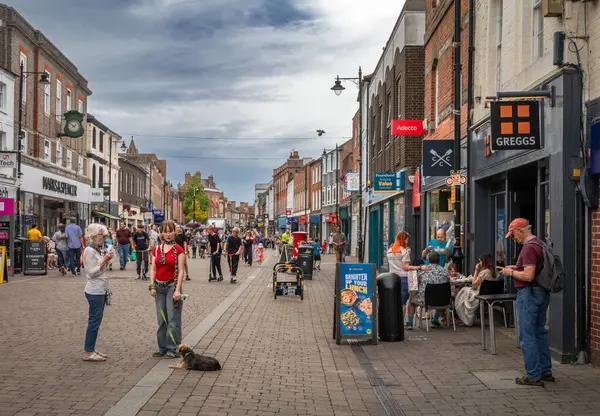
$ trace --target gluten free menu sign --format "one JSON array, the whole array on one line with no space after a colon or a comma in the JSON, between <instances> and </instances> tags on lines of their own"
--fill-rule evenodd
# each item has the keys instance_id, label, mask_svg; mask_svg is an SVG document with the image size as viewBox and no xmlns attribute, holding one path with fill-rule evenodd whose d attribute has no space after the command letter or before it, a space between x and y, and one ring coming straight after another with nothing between
<instances>
[{"instance_id":1,"label":"gluten free menu sign","mask_svg":"<svg viewBox=\"0 0 600 416\"><path fill-rule=\"evenodd\" d=\"M373 264L360 264L340 263L338 270L337 298L338 302L337 307L338 315L337 317L339 330L338 335L342 337L363 337L377 339L376 334L376 322L375 273Z\"/></svg>"}]
</instances>

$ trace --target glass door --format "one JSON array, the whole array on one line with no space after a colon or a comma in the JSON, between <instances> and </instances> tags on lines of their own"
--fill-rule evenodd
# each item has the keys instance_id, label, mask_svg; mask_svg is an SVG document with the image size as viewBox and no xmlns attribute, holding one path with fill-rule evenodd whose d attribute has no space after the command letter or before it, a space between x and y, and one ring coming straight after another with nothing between
<instances>
[{"instance_id":1,"label":"glass door","mask_svg":"<svg viewBox=\"0 0 600 416\"><path fill-rule=\"evenodd\" d=\"M494 218L493 228L494 226L493 239L494 254L496 265L505 267L507 258L507 240L505 237L507 232L506 197L506 192L496 194L492 194L492 206Z\"/></svg>"}]
</instances>

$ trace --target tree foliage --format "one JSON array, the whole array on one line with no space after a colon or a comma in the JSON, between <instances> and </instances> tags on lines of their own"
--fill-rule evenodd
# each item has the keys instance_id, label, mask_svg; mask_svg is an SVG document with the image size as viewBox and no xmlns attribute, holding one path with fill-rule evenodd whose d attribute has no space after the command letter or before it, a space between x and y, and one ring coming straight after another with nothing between
<instances>
[{"instance_id":1,"label":"tree foliage","mask_svg":"<svg viewBox=\"0 0 600 416\"><path fill-rule=\"evenodd\" d=\"M208 216L209 198L204 192L204 188L199 177L195 176L189 181L185 192L183 195L183 208L186 219L186 222L193 220L203 223L207 220ZM195 211L194 208L194 199L195 201ZM196 190L194 196L194 188Z\"/></svg>"}]
</instances>

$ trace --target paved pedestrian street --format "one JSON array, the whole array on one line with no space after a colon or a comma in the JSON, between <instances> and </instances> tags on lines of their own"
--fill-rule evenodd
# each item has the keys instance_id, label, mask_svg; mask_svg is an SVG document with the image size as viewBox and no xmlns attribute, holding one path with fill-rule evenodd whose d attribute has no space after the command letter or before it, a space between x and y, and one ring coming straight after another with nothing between
<instances>
[{"instance_id":1,"label":"paved pedestrian street","mask_svg":"<svg viewBox=\"0 0 600 416\"><path fill-rule=\"evenodd\" d=\"M81 361L88 306L83 295L84 277L59 276L19 277L0 287L0 354L0 415L290 415L534 415L600 415L600 370L587 366L554 364L557 382L542 388L515 386L513 379L523 369L520 353L513 338L498 334L496 357L481 349L479 328L458 327L457 332L445 328L429 332L409 331L405 341L374 346L336 345L332 335L334 256L325 255L322 270L307 282L304 302L298 297L273 297L270 282L275 253L269 250L264 266L240 266L239 281L235 286L228 282L208 283L208 260L190 260L192 281L184 284L184 293L190 294L183 311L184 342L192 344L196 351L217 357L224 368L219 372L190 372L166 368L175 362L150 357L155 348L156 315L146 282L135 280L131 263L125 272L112 271L113 304L106 309L98 340L98 349L109 355L107 363L90 363Z\"/></svg>"}]
</instances>

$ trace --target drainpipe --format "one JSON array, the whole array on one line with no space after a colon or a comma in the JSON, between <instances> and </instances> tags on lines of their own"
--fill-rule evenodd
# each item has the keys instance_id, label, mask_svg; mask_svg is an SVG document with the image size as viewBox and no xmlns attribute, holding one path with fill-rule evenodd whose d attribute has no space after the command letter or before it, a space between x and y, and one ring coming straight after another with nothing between
<instances>
[{"instance_id":1,"label":"drainpipe","mask_svg":"<svg viewBox=\"0 0 600 416\"><path fill-rule=\"evenodd\" d=\"M468 23L468 59L467 80L468 84L467 109L467 140L466 144L467 162L467 173L466 171L467 185L465 188L465 203L464 207L465 229L464 249L465 261L465 270L469 270L470 251L469 253L470 243L471 225L470 221L469 196L469 189L471 185L471 143L473 118L472 114L474 98L474 75L473 71L474 63L474 18L475 0L469 0Z\"/></svg>"},{"instance_id":2,"label":"drainpipe","mask_svg":"<svg viewBox=\"0 0 600 416\"><path fill-rule=\"evenodd\" d=\"M453 75L454 77L453 121L454 135L454 163L453 170L460 173L461 167L461 109L462 105L461 94L462 93L461 82L462 65L461 60L461 19L462 15L461 10L461 0L454 0L454 32L453 37L454 59ZM454 205L454 237L459 247L455 246L454 260L459 266L459 271L465 272L463 261L463 256L464 248L461 243L461 193L459 187Z\"/></svg>"}]
</instances>

